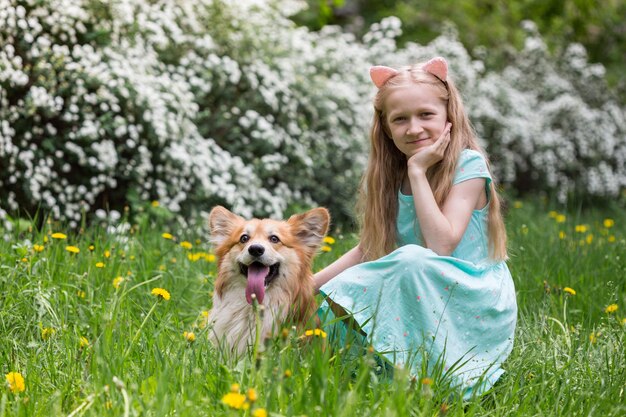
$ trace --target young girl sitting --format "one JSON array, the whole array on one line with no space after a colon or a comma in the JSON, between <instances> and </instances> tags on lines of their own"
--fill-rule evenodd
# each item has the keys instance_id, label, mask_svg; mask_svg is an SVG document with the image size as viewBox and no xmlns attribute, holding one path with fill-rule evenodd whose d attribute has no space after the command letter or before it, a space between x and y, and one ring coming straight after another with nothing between
<instances>
[{"instance_id":1,"label":"young girl sitting","mask_svg":"<svg viewBox=\"0 0 626 417\"><path fill-rule=\"evenodd\" d=\"M503 372L501 365L512 350L517 310L514 285L506 263L506 234L500 210L500 204L487 159L479 145L463 106L459 92L449 78L446 60L438 57L424 63L398 69L378 66L370 68L371 78L378 89L374 102L375 111L370 137L370 157L360 188L361 234L360 243L336 261L315 275L316 288L326 297L319 314L350 318L339 323L344 333L355 329L380 354L397 366L407 367L416 375L423 369L433 372L436 363L452 375L453 384L464 390L466 398L473 392L481 392L493 385Z\"/></svg>"}]
</instances>

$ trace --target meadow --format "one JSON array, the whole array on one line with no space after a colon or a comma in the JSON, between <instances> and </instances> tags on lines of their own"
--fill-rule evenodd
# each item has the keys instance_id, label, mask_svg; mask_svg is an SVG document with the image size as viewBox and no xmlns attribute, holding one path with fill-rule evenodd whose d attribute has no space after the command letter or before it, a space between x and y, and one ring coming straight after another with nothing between
<instances>
[{"instance_id":1,"label":"meadow","mask_svg":"<svg viewBox=\"0 0 626 417\"><path fill-rule=\"evenodd\" d=\"M0 417L17 416L509 416L626 416L626 313L626 217L622 201L601 209L560 208L554 204L538 199L510 201L506 215L510 252L509 265L516 283L519 312L515 348L505 364L506 373L495 387L484 396L464 402L450 394L445 374L412 376L398 368L390 375L380 371L372 351L355 358L329 340L323 332L300 332L287 325L275 339L268 341L266 352L236 360L213 347L207 340L207 318L217 266L204 227L176 227L157 203L147 205L133 223L111 227L92 225L73 232L54 222L43 221L40 228L25 220L0 243L0 394ZM356 236L334 229L315 262L316 271L334 260L356 243Z\"/></svg>"}]
</instances>

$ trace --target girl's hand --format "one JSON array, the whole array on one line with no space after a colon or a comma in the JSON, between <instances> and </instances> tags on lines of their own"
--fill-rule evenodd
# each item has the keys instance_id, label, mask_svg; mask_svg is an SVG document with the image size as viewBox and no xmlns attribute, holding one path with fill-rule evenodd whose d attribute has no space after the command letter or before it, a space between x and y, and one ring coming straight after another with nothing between
<instances>
[{"instance_id":1,"label":"girl's hand","mask_svg":"<svg viewBox=\"0 0 626 417\"><path fill-rule=\"evenodd\" d=\"M418 151L408 159L407 163L409 172L420 172L425 174L428 169L436 163L442 160L450 141L450 137L451 123L446 121L446 125L440 137L432 144Z\"/></svg>"}]
</instances>

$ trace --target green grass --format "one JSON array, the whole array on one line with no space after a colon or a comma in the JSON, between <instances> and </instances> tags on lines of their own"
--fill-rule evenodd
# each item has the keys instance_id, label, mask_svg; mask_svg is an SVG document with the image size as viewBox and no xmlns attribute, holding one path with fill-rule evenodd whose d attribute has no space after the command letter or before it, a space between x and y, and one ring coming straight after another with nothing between
<instances>
[{"instance_id":1,"label":"green grass","mask_svg":"<svg viewBox=\"0 0 626 417\"><path fill-rule=\"evenodd\" d=\"M515 347L505 366L507 373L489 394L465 403L451 397L444 378L437 378L429 385L397 369L391 377L381 372L371 352L356 358L321 337L313 337L306 343L288 326L284 334L270 341L265 352L255 361L248 355L238 362L219 351L208 342L203 311L208 311L216 265L211 257L201 255L191 260L189 254L210 253L206 232L199 228L167 228L162 217L150 214L128 232L115 235L95 226L73 235L50 222L42 230L16 229L9 241L0 241L0 390L0 416L168 416L249 416L263 408L272 416L407 416L464 415L626 416L626 368L624 312L626 308L626 215L618 203L608 209L558 212L567 218L560 224L544 202L526 201L512 206L507 214L511 255L510 266L517 288L519 316ZM331 251L316 257L315 269L322 268L355 244L356 236L331 233L336 239ZM221 401L236 383L241 394L254 387L259 397L248 410L232 409ZM25 392L11 392L3 377L10 372L19 372L25 379ZM158 286L171 292L171 300L160 300L150 292ZM66 232L69 236L62 241L51 237L52 232ZM182 333L194 332L196 340L188 343ZM73 254L65 249L69 245L78 247L81 253ZM614 226L605 228L604 218L614 219ZM604 310L613 303L619 308L611 314ZM182 240L194 244L190 250L179 245ZM124 277L118 289L113 286L114 278ZM162 237L163 232L173 233L175 241ZM34 251L33 244L44 245L41 252ZM563 290L566 286L576 291L574 296ZM81 347L81 336L89 343Z\"/></svg>"}]
</instances>

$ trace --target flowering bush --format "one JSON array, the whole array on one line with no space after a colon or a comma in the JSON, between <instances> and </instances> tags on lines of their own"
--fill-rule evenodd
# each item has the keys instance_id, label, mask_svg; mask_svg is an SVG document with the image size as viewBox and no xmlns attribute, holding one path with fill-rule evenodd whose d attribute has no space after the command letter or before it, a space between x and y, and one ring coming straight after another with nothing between
<instances>
[{"instance_id":1,"label":"flowering bush","mask_svg":"<svg viewBox=\"0 0 626 417\"><path fill-rule=\"evenodd\" d=\"M84 215L103 208L120 210L127 202L158 200L163 207L191 218L217 203L228 205L240 214L279 217L302 205L320 204L329 207L338 223L350 217L353 197L366 155L373 91L366 70L372 64L400 65L437 54L448 57L454 76L467 99L468 109L489 150L501 181L529 189L556 190L563 199L574 190L595 195L616 195L626 182L624 168L626 149L624 110L602 92L602 67L587 64L583 49L573 45L556 64L536 35L530 33L526 48L502 74L487 73L479 60L473 60L452 33L445 33L426 47L414 43L398 49L395 39L401 32L399 20L391 17L380 22L361 41L330 26L317 33L295 26L287 17L302 6L297 2L202 0L196 2L131 0L105 3L63 0L0 0L0 174L0 218L34 212L39 208L75 227Z\"/></svg>"},{"instance_id":2,"label":"flowering bush","mask_svg":"<svg viewBox=\"0 0 626 417\"><path fill-rule=\"evenodd\" d=\"M512 184L521 191L538 190L555 193L562 202L572 195L606 197L618 196L626 185L626 113L604 82L604 66L587 63L586 51L581 45L572 44L556 59L550 56L533 23L525 22L528 35L524 48L501 74L489 74L481 78L473 95L472 117L481 136L488 140L490 150L503 181Z\"/></svg>"},{"instance_id":3,"label":"flowering bush","mask_svg":"<svg viewBox=\"0 0 626 417\"><path fill-rule=\"evenodd\" d=\"M0 160L4 168L0 174L0 207L12 213L34 211L39 207L76 226L84 213L102 207L119 209L129 200L158 200L164 207L182 214L192 214L217 203L229 205L243 215L283 216L290 204L325 204L338 213L349 213L362 157L364 120L360 119L369 87L365 75L353 70L354 62L365 62L365 50L334 28L318 34L298 29L271 4L204 0L190 4L173 0L160 2L132 1L101 4L65 0L33 1L0 0L0 41L5 46L0 54ZM296 3L281 2L281 13L288 13Z\"/></svg>"}]
</instances>

